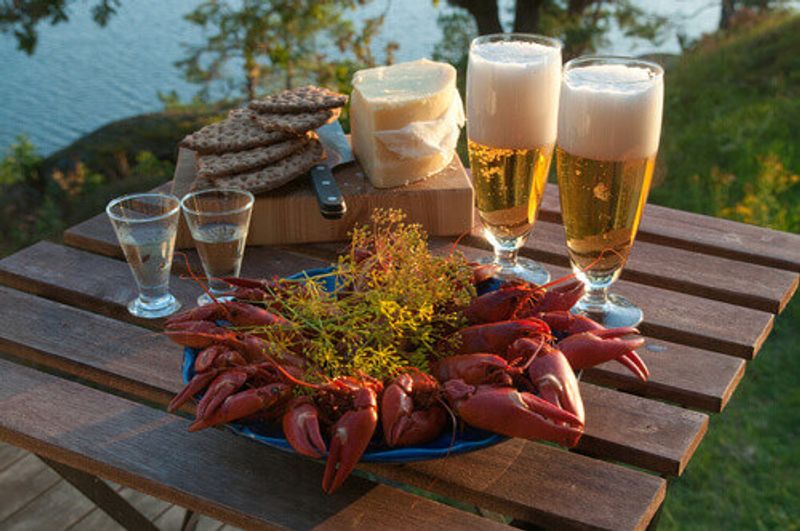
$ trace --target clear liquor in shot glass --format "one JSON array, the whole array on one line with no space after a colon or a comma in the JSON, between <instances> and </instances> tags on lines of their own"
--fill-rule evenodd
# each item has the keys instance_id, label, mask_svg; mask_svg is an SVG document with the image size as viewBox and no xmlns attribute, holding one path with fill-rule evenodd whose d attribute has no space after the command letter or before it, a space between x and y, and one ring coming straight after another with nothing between
<instances>
[{"instance_id":1,"label":"clear liquor in shot glass","mask_svg":"<svg viewBox=\"0 0 800 531\"><path fill-rule=\"evenodd\" d=\"M113 200L107 206L106 211L112 223L118 239L137 284L139 292L139 296L129 303L128 310L133 315L144 318L156 318L168 316L178 310L181 305L169 291L170 275L179 216L180 202L175 196L158 193L143 193L123 196Z\"/></svg>"},{"instance_id":2,"label":"clear liquor in shot glass","mask_svg":"<svg viewBox=\"0 0 800 531\"><path fill-rule=\"evenodd\" d=\"M239 276L254 200L254 196L248 191L233 189L218 188L199 191L188 194L181 200L181 207L193 238L206 276L210 293L218 300L228 300L231 287L223 278ZM198 305L209 304L213 299L205 292L197 300Z\"/></svg>"}]
</instances>

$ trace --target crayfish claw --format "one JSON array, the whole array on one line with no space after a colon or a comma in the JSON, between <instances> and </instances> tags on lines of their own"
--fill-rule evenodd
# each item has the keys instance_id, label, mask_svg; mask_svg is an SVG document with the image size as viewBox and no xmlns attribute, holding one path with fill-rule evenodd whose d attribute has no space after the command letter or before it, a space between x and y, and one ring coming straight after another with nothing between
<instances>
[{"instance_id":1,"label":"crayfish claw","mask_svg":"<svg viewBox=\"0 0 800 531\"><path fill-rule=\"evenodd\" d=\"M201 373L197 373L172 400L167 407L167 412L173 412L179 408L190 399L207 387L212 380L218 375L218 371L212 369L212 371Z\"/></svg>"},{"instance_id":2,"label":"crayfish claw","mask_svg":"<svg viewBox=\"0 0 800 531\"><path fill-rule=\"evenodd\" d=\"M422 373L410 374L406 373L398 376L386 387L382 397L380 411L385 441L390 447L407 446L429 442L441 432L446 422L444 409L435 401L438 388L436 380Z\"/></svg>"},{"instance_id":3,"label":"crayfish claw","mask_svg":"<svg viewBox=\"0 0 800 531\"><path fill-rule=\"evenodd\" d=\"M567 358L574 370L585 369L611 360L615 360L621 363L642 380L646 381L649 375L648 369L635 350L645 344L644 338L622 339L622 335L628 335L632 329L628 328L618 328L616 329L606 329L572 335L561 341L557 345Z\"/></svg>"},{"instance_id":4,"label":"crayfish claw","mask_svg":"<svg viewBox=\"0 0 800 531\"><path fill-rule=\"evenodd\" d=\"M576 446L583 432L584 424L577 416L546 401L530 393L519 391L512 387L498 387L485 385L471 386L460 380L451 380L445 384L446 394L461 418L467 423L475 427L512 437L518 437L533 440L545 440L569 447Z\"/></svg>"},{"instance_id":5,"label":"crayfish claw","mask_svg":"<svg viewBox=\"0 0 800 531\"><path fill-rule=\"evenodd\" d=\"M198 404L196 414L198 418L203 418L211 414L230 396L242 387L247 380L248 374L242 370L227 370L218 375L209 385L204 395Z\"/></svg>"},{"instance_id":6,"label":"crayfish claw","mask_svg":"<svg viewBox=\"0 0 800 531\"><path fill-rule=\"evenodd\" d=\"M199 418L189 426L188 431L192 432L234 421L255 414L262 410L270 408L287 397L290 389L286 384L274 383L262 387L249 389L245 391L228 396L217 409L205 417Z\"/></svg>"},{"instance_id":7,"label":"crayfish claw","mask_svg":"<svg viewBox=\"0 0 800 531\"><path fill-rule=\"evenodd\" d=\"M310 397L302 396L294 399L287 408L282 420L283 430L287 440L294 449L300 454L319 459L328 451L321 435L317 408Z\"/></svg>"},{"instance_id":8,"label":"crayfish claw","mask_svg":"<svg viewBox=\"0 0 800 531\"><path fill-rule=\"evenodd\" d=\"M354 405L355 409L346 412L334 425L332 429L331 445L323 477L322 487L325 492L330 494L337 490L350 474L366 449L373 435L378 423L378 409L376 392L371 389L363 388L358 390Z\"/></svg>"}]
</instances>

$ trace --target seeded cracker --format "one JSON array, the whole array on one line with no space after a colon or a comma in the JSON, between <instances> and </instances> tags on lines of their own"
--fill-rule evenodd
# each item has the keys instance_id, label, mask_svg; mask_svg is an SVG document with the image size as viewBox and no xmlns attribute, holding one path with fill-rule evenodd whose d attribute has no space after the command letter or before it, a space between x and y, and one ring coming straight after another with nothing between
<instances>
[{"instance_id":1,"label":"seeded cracker","mask_svg":"<svg viewBox=\"0 0 800 531\"><path fill-rule=\"evenodd\" d=\"M245 109L233 109L225 120L208 125L184 138L180 145L202 154L211 154L245 150L271 145L290 139L292 135L278 131L267 131L260 127L250 118L255 112Z\"/></svg>"},{"instance_id":2,"label":"seeded cracker","mask_svg":"<svg viewBox=\"0 0 800 531\"><path fill-rule=\"evenodd\" d=\"M198 165L197 178L204 179L235 174L253 170L275 162L305 147L312 133L267 146L263 146L243 151L220 154L211 154L198 157Z\"/></svg>"},{"instance_id":3,"label":"seeded cracker","mask_svg":"<svg viewBox=\"0 0 800 531\"><path fill-rule=\"evenodd\" d=\"M306 147L266 167L253 171L219 178L203 179L195 183L196 188L210 184L217 187L228 187L245 189L255 193L267 191L280 187L305 173L322 160L323 152L322 146L316 138L311 138Z\"/></svg>"},{"instance_id":4,"label":"seeded cracker","mask_svg":"<svg viewBox=\"0 0 800 531\"><path fill-rule=\"evenodd\" d=\"M339 114L339 109L330 110L324 109L311 113L299 113L265 114L253 113L253 119L260 127L266 131L280 131L291 134L298 135L317 128L338 118Z\"/></svg>"},{"instance_id":5,"label":"seeded cracker","mask_svg":"<svg viewBox=\"0 0 800 531\"><path fill-rule=\"evenodd\" d=\"M309 85L304 87L287 90L275 95L269 96L260 100L254 100L249 103L249 108L260 113L273 113L277 114L292 113L307 113L325 109L332 109L342 107L347 103L348 96L324 88Z\"/></svg>"}]
</instances>

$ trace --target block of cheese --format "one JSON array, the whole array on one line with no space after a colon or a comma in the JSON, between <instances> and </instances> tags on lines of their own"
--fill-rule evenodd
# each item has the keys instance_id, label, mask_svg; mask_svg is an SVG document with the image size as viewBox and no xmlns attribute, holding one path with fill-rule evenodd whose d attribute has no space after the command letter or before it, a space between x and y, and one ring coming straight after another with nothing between
<instances>
[{"instance_id":1,"label":"block of cheese","mask_svg":"<svg viewBox=\"0 0 800 531\"><path fill-rule=\"evenodd\" d=\"M451 161L464 119L463 105L455 85L457 71L450 64L421 60L362 70L354 74L350 110L350 120L353 150L373 185L378 188L401 186L427 177L440 171Z\"/></svg>"}]
</instances>

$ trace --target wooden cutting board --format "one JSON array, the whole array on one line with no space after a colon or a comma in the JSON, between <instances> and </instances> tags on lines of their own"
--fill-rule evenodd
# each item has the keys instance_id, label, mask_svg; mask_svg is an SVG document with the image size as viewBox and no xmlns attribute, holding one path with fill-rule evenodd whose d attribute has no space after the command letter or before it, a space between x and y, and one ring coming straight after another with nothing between
<instances>
[{"instance_id":1,"label":"wooden cutting board","mask_svg":"<svg viewBox=\"0 0 800 531\"><path fill-rule=\"evenodd\" d=\"M354 224L367 222L374 208L397 208L405 211L411 221L421 223L430 235L447 236L460 235L470 230L473 222L473 192L469 178L458 156L454 156L450 164L440 172L424 180L401 187L389 189L379 189L372 186L357 162L337 170L333 173L347 204L347 213L341 220L328 220L322 217L308 176L304 175L284 187L257 195L248 236L248 245L272 245L346 240ZM193 151L180 148L173 184L173 193L181 198L189 189L196 173L196 157ZM182 218L177 243L178 248L193 247L193 242Z\"/></svg>"}]
</instances>

